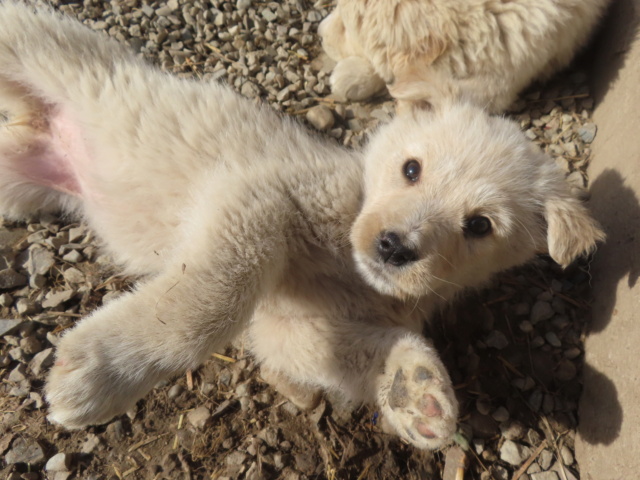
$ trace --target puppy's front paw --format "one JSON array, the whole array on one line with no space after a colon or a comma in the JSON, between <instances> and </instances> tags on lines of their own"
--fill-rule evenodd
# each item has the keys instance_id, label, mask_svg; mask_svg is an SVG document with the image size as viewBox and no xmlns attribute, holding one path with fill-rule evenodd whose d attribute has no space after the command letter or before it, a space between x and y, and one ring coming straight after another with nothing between
<instances>
[{"instance_id":1,"label":"puppy's front paw","mask_svg":"<svg viewBox=\"0 0 640 480\"><path fill-rule=\"evenodd\" d=\"M387 373L390 377L381 402L383 418L387 428L391 427L392 432L403 438L419 449L437 449L448 443L455 432L458 412L457 402L449 378L439 360L434 365L434 359L415 351L409 358L405 358L401 366L397 366Z\"/></svg>"},{"instance_id":2,"label":"puppy's front paw","mask_svg":"<svg viewBox=\"0 0 640 480\"><path fill-rule=\"evenodd\" d=\"M49 374L45 388L45 396L50 406L48 418L53 422L61 425L68 429L78 429L90 425L105 423L117 414L123 413L133 405L138 397L129 389L126 375L118 375L112 355L98 339L83 335L82 327L64 336L58 349L56 362Z\"/></svg>"}]
</instances>

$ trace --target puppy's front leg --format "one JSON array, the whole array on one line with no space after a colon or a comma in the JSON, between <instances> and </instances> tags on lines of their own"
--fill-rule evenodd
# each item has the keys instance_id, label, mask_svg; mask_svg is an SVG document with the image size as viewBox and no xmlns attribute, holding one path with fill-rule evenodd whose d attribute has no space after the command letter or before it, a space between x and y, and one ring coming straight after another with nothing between
<instances>
[{"instance_id":1,"label":"puppy's front leg","mask_svg":"<svg viewBox=\"0 0 640 480\"><path fill-rule=\"evenodd\" d=\"M202 225L189 237L188 248L176 254L172 263L164 272L108 304L83 320L63 337L58 348L56 364L50 373L46 387L46 397L50 405L50 419L72 429L105 422L128 409L160 380L174 374L195 368L207 358L212 351L225 345L244 327L252 314L257 300L281 272L285 251L282 236L283 226L264 213L258 220L245 222L233 230L220 219L212 226ZM243 244L252 248L243 251Z\"/></svg>"}]
</instances>

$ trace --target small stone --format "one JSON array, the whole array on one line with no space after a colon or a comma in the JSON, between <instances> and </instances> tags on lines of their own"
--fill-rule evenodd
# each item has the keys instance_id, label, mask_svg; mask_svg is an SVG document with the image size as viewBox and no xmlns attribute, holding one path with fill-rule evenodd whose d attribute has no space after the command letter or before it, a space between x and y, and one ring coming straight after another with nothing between
<instances>
[{"instance_id":1,"label":"small stone","mask_svg":"<svg viewBox=\"0 0 640 480\"><path fill-rule=\"evenodd\" d=\"M571 360L576 358L581 355L582 352L581 352L580 348L576 347L571 347L573 348L569 348L563 352L564 357Z\"/></svg>"},{"instance_id":2,"label":"small stone","mask_svg":"<svg viewBox=\"0 0 640 480\"><path fill-rule=\"evenodd\" d=\"M4 293L0 295L0 306L5 307L10 307L13 303L14 299L11 295L7 293ZM0 337L2 334L2 328L0 325Z\"/></svg>"},{"instance_id":3,"label":"small stone","mask_svg":"<svg viewBox=\"0 0 640 480\"><path fill-rule=\"evenodd\" d=\"M41 395L37 392L33 391L29 393L29 397L34 403L34 408L37 409L41 409L44 405L44 401Z\"/></svg>"},{"instance_id":4,"label":"small stone","mask_svg":"<svg viewBox=\"0 0 640 480\"><path fill-rule=\"evenodd\" d=\"M533 326L531 322L526 320L520 322L519 326L520 330L524 333L531 333L533 330Z\"/></svg>"},{"instance_id":5,"label":"small stone","mask_svg":"<svg viewBox=\"0 0 640 480\"><path fill-rule=\"evenodd\" d=\"M496 349L501 350L505 348L510 344L506 336L501 332L496 330L490 333L485 340L486 345L492 348Z\"/></svg>"},{"instance_id":6,"label":"small stone","mask_svg":"<svg viewBox=\"0 0 640 480\"><path fill-rule=\"evenodd\" d=\"M550 319L555 313L552 308L550 303L545 301L537 301L533 306L531 310L530 317L530 322L534 325L542 321Z\"/></svg>"},{"instance_id":7,"label":"small stone","mask_svg":"<svg viewBox=\"0 0 640 480\"><path fill-rule=\"evenodd\" d=\"M0 289L10 289L27 285L29 279L24 275L23 275L10 268L8 268L0 271Z\"/></svg>"},{"instance_id":8,"label":"small stone","mask_svg":"<svg viewBox=\"0 0 640 480\"><path fill-rule=\"evenodd\" d=\"M508 440L518 440L524 437L526 430L524 426L520 423L516 421L511 420L503 422L500 426L500 429L503 437Z\"/></svg>"},{"instance_id":9,"label":"small stone","mask_svg":"<svg viewBox=\"0 0 640 480\"><path fill-rule=\"evenodd\" d=\"M83 273L76 268L72 267L64 271L63 275L65 280L70 283L73 284L83 283L85 281L85 277Z\"/></svg>"},{"instance_id":10,"label":"small stone","mask_svg":"<svg viewBox=\"0 0 640 480\"><path fill-rule=\"evenodd\" d=\"M237 396L240 397L245 397L251 395L252 395L253 391L252 386L250 381L246 381L238 385L235 390Z\"/></svg>"},{"instance_id":11,"label":"small stone","mask_svg":"<svg viewBox=\"0 0 640 480\"><path fill-rule=\"evenodd\" d=\"M562 345L560 340L554 332L548 332L544 335L546 340L551 346L559 348Z\"/></svg>"},{"instance_id":12,"label":"small stone","mask_svg":"<svg viewBox=\"0 0 640 480\"><path fill-rule=\"evenodd\" d=\"M101 443L101 439L96 434L89 433L86 438L81 447L81 452L87 454L92 453Z\"/></svg>"},{"instance_id":13,"label":"small stone","mask_svg":"<svg viewBox=\"0 0 640 480\"><path fill-rule=\"evenodd\" d=\"M48 472L64 472L69 471L71 460L70 456L64 453L60 452L55 455L48 460L45 466L45 470Z\"/></svg>"},{"instance_id":14,"label":"small stone","mask_svg":"<svg viewBox=\"0 0 640 480\"><path fill-rule=\"evenodd\" d=\"M178 397L184 390L182 386L178 384L174 384L169 390L167 395L169 399L174 399Z\"/></svg>"},{"instance_id":15,"label":"small stone","mask_svg":"<svg viewBox=\"0 0 640 480\"><path fill-rule=\"evenodd\" d=\"M78 243L78 241L82 239L86 234L86 227L82 226L78 226L80 227L75 227L68 230L68 235L66 244L67 243ZM144 6L143 9L144 11Z\"/></svg>"},{"instance_id":16,"label":"small stone","mask_svg":"<svg viewBox=\"0 0 640 480\"><path fill-rule=\"evenodd\" d=\"M19 319L0 319L0 337L10 333L20 325L24 321Z\"/></svg>"},{"instance_id":17,"label":"small stone","mask_svg":"<svg viewBox=\"0 0 640 480\"><path fill-rule=\"evenodd\" d=\"M251 7L252 3L253 0L237 0L236 4L236 8L241 11L242 10L246 10Z\"/></svg>"},{"instance_id":18,"label":"small stone","mask_svg":"<svg viewBox=\"0 0 640 480\"><path fill-rule=\"evenodd\" d=\"M578 129L578 134L585 143L589 143L593 142L597 132L597 126L593 123L587 123Z\"/></svg>"},{"instance_id":19,"label":"small stone","mask_svg":"<svg viewBox=\"0 0 640 480\"><path fill-rule=\"evenodd\" d=\"M125 433L124 426L122 420L116 420L108 425L106 428L106 434L115 442L120 442L125 437Z\"/></svg>"},{"instance_id":20,"label":"small stone","mask_svg":"<svg viewBox=\"0 0 640 480\"><path fill-rule=\"evenodd\" d=\"M512 465L517 466L524 462L531 454L531 450L530 448L512 441L510 440L505 441L500 449L500 459Z\"/></svg>"},{"instance_id":21,"label":"small stone","mask_svg":"<svg viewBox=\"0 0 640 480\"><path fill-rule=\"evenodd\" d=\"M54 264L55 262L54 253L40 246L34 246L29 249L27 264L27 270L31 276L37 274L42 275L46 275Z\"/></svg>"},{"instance_id":22,"label":"small stone","mask_svg":"<svg viewBox=\"0 0 640 480\"><path fill-rule=\"evenodd\" d=\"M472 428L474 437L488 439L500 432L495 420L487 415L482 415L477 412L472 412L470 417L468 423Z\"/></svg>"},{"instance_id":23,"label":"small stone","mask_svg":"<svg viewBox=\"0 0 640 480\"><path fill-rule=\"evenodd\" d=\"M34 355L42 350L42 344L34 335L27 337L20 340L20 347L26 355Z\"/></svg>"},{"instance_id":24,"label":"small stone","mask_svg":"<svg viewBox=\"0 0 640 480\"><path fill-rule=\"evenodd\" d=\"M205 406L201 406L191 411L187 414L187 420L195 427L199 429L203 429L211 418L211 413L209 409Z\"/></svg>"},{"instance_id":25,"label":"small stone","mask_svg":"<svg viewBox=\"0 0 640 480\"><path fill-rule=\"evenodd\" d=\"M458 469L465 466L466 460L466 456L463 450L458 446L454 446L447 450L445 458L445 462L444 471L442 476L442 480L454 480L459 478L458 473Z\"/></svg>"},{"instance_id":26,"label":"small stone","mask_svg":"<svg viewBox=\"0 0 640 480\"><path fill-rule=\"evenodd\" d=\"M572 453L570 448L566 445L562 445L564 446L560 449L560 453L562 460L563 464L567 466L571 466L574 462L574 457Z\"/></svg>"},{"instance_id":27,"label":"small stone","mask_svg":"<svg viewBox=\"0 0 640 480\"><path fill-rule=\"evenodd\" d=\"M46 458L42 448L37 441L28 437L18 437L14 441L11 449L5 454L5 462L8 464L23 464L38 465L43 464Z\"/></svg>"},{"instance_id":28,"label":"small stone","mask_svg":"<svg viewBox=\"0 0 640 480\"><path fill-rule=\"evenodd\" d=\"M75 290L65 290L58 292L52 292L48 293L42 303L42 308L54 308L59 306L65 302L71 299L75 294Z\"/></svg>"},{"instance_id":29,"label":"small stone","mask_svg":"<svg viewBox=\"0 0 640 480\"><path fill-rule=\"evenodd\" d=\"M248 455L246 453L238 451L235 451L226 456L225 463L228 465L241 465L248 459Z\"/></svg>"},{"instance_id":30,"label":"small stone","mask_svg":"<svg viewBox=\"0 0 640 480\"><path fill-rule=\"evenodd\" d=\"M493 412L492 417L498 422L504 422L508 420L510 416L509 413L506 408L505 408L501 406Z\"/></svg>"},{"instance_id":31,"label":"small stone","mask_svg":"<svg viewBox=\"0 0 640 480\"><path fill-rule=\"evenodd\" d=\"M576 377L577 373L577 369L575 365L571 360L565 359L561 359L558 364L557 368L555 372L555 376L558 380L563 381L568 381L572 380Z\"/></svg>"},{"instance_id":32,"label":"small stone","mask_svg":"<svg viewBox=\"0 0 640 480\"><path fill-rule=\"evenodd\" d=\"M553 453L547 449L544 449L540 454L537 462L540 467L544 471L549 469L553 460Z\"/></svg>"},{"instance_id":33,"label":"small stone","mask_svg":"<svg viewBox=\"0 0 640 480\"><path fill-rule=\"evenodd\" d=\"M274 448L278 445L279 430L274 427L267 427L262 430L257 434L257 438L262 440L270 447Z\"/></svg>"},{"instance_id":34,"label":"small stone","mask_svg":"<svg viewBox=\"0 0 640 480\"><path fill-rule=\"evenodd\" d=\"M80 262L83 258L83 257L80 251L76 250L71 250L71 251L63 256L62 259L67 262L72 263L76 263Z\"/></svg>"},{"instance_id":35,"label":"small stone","mask_svg":"<svg viewBox=\"0 0 640 480\"><path fill-rule=\"evenodd\" d=\"M16 383L21 383L27 380L26 369L26 364L21 363L11 371L8 377L9 382Z\"/></svg>"},{"instance_id":36,"label":"small stone","mask_svg":"<svg viewBox=\"0 0 640 480\"><path fill-rule=\"evenodd\" d=\"M543 472L535 473L530 475L530 479L533 480L559 480L559 478L556 472L554 471L545 471Z\"/></svg>"},{"instance_id":37,"label":"small stone","mask_svg":"<svg viewBox=\"0 0 640 480\"><path fill-rule=\"evenodd\" d=\"M483 415L489 415L491 411L491 403L489 399L485 397L481 397L476 400L476 408L479 413Z\"/></svg>"},{"instance_id":38,"label":"small stone","mask_svg":"<svg viewBox=\"0 0 640 480\"><path fill-rule=\"evenodd\" d=\"M312 126L321 131L327 131L331 129L335 123L335 119L333 113L329 108L324 105L318 105L313 107L307 112L306 116L307 120Z\"/></svg>"},{"instance_id":39,"label":"small stone","mask_svg":"<svg viewBox=\"0 0 640 480\"><path fill-rule=\"evenodd\" d=\"M45 369L49 368L53 363L54 357L53 348L48 348L35 355L29 363L29 366L34 375L39 376L43 371Z\"/></svg>"}]
</instances>

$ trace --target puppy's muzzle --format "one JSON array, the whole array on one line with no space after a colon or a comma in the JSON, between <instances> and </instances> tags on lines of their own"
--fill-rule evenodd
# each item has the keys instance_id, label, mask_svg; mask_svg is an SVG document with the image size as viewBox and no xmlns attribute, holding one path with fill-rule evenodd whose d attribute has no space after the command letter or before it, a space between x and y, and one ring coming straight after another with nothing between
<instances>
[{"instance_id":1,"label":"puppy's muzzle","mask_svg":"<svg viewBox=\"0 0 640 480\"><path fill-rule=\"evenodd\" d=\"M380 257L384 262L398 267L417 260L418 256L417 252L403 243L398 234L392 232L382 231L378 238L377 245L377 251Z\"/></svg>"}]
</instances>

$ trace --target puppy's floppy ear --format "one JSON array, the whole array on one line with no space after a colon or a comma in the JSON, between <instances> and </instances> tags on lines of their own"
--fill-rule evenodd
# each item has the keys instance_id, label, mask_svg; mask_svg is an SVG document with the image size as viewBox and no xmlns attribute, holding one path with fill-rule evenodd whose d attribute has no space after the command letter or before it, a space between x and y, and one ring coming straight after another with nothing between
<instances>
[{"instance_id":1,"label":"puppy's floppy ear","mask_svg":"<svg viewBox=\"0 0 640 480\"><path fill-rule=\"evenodd\" d=\"M577 257L594 251L597 243L605 240L606 236L597 222L593 219L588 211L577 199L568 196L563 198L553 198L546 201L545 208L545 213L547 224L548 253L561 267L566 267L574 261Z\"/></svg>"}]
</instances>

